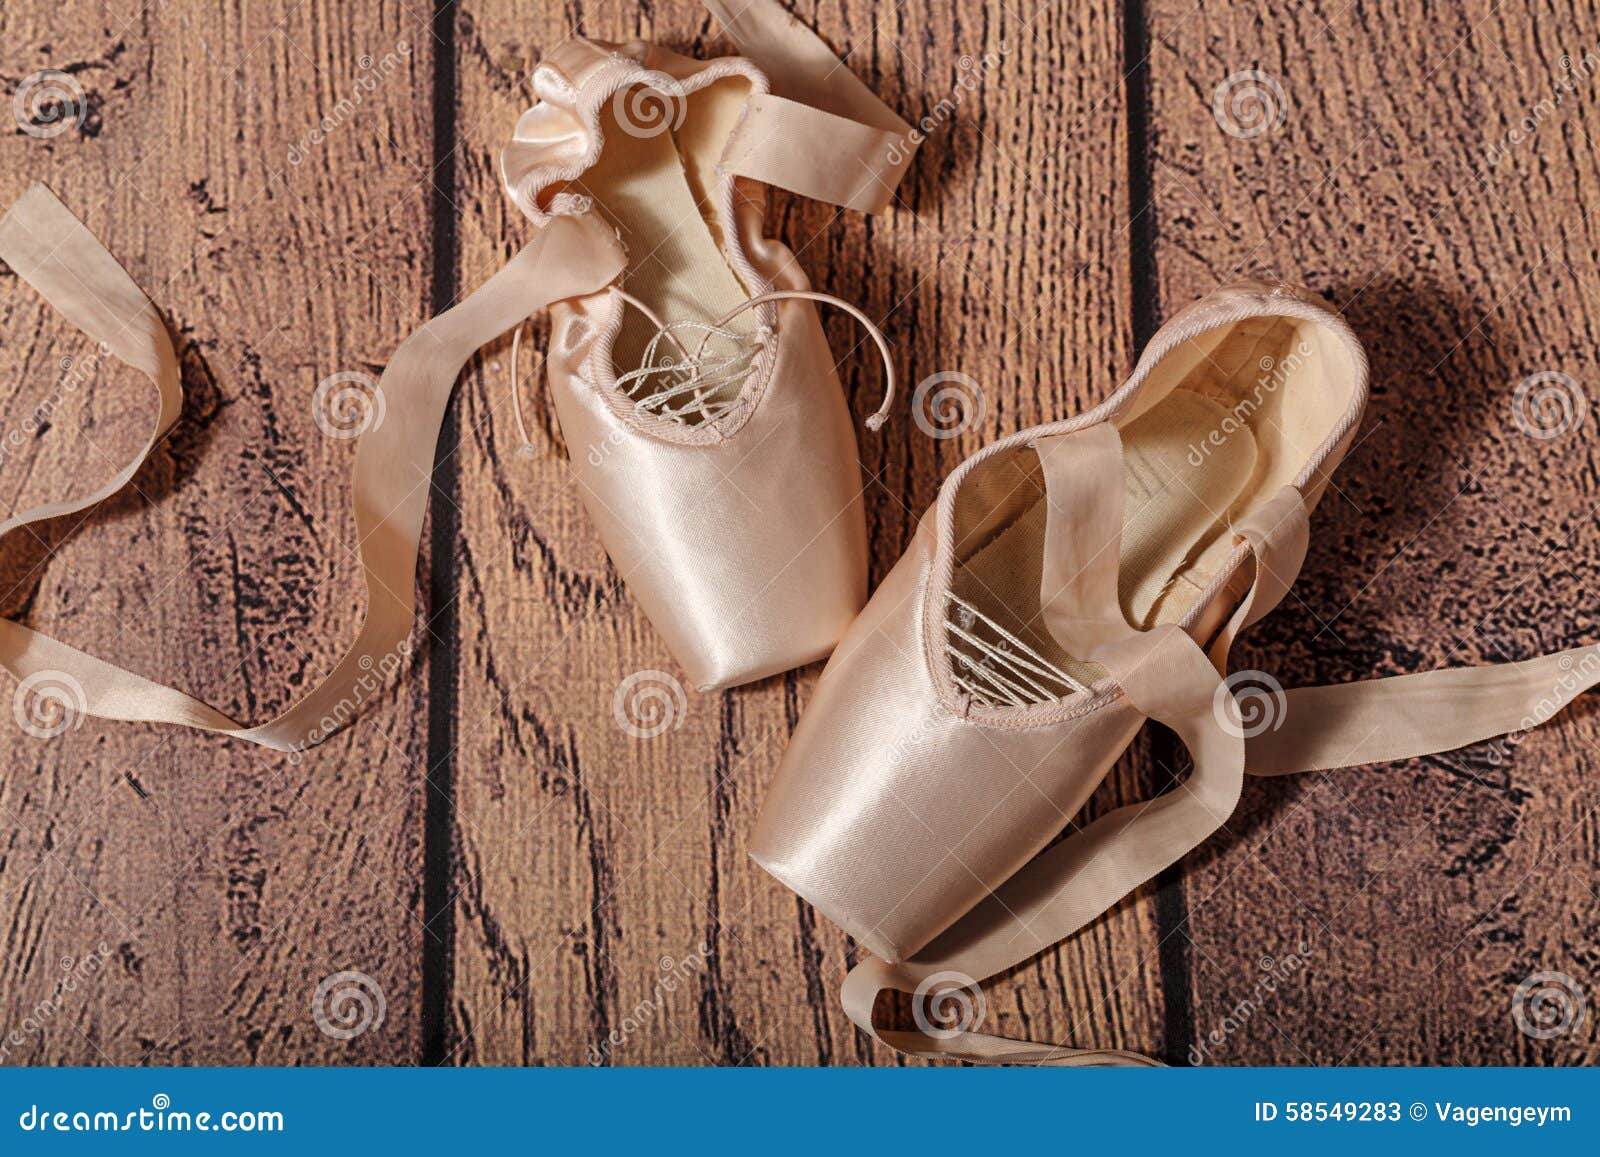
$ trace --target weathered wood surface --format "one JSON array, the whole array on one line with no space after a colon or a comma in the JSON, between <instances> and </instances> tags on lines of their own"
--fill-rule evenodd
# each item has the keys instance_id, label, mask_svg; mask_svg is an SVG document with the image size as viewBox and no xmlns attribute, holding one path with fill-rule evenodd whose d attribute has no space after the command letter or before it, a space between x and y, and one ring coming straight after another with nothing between
<instances>
[{"instance_id":1,"label":"weathered wood surface","mask_svg":"<svg viewBox=\"0 0 1600 1157\"><path fill-rule=\"evenodd\" d=\"M0 14L0 71L10 118L13 91L39 69L63 70L82 94L82 120L58 136L37 137L10 119L0 139L0 194L9 204L32 179L47 181L100 235L165 311L182 352L187 411L127 493L83 523L58 527L61 549L49 564L16 535L5 550L4 609L81 647L198 693L242 717L265 719L336 658L355 630L359 576L347 476L354 443L325 436L313 418L313 389L335 371L376 371L427 306L429 112L432 43L401 5L106 5L9 3ZM0 1045L9 1063L309 1063L413 1060L419 1049L422 767L426 756L426 670L419 670L368 719L295 763L261 749L182 731L89 722L53 741L30 738L12 724L9 680L0 793ZM0 466L0 493L13 508L88 490L135 454L155 413L153 391L135 372L106 364L82 387L64 388L60 358L84 358L93 348L8 271L0 279L0 412L11 430L62 395L42 437L28 436ZM319 981L344 969L366 973L383 989L384 1024L348 1043L319 1032L310 1010ZM335 111L374 70L388 74L352 113ZM322 117L336 118L319 145L306 140ZM391 69L382 62L403 39L411 49Z\"/></svg>"},{"instance_id":2,"label":"weathered wood surface","mask_svg":"<svg viewBox=\"0 0 1600 1157\"><path fill-rule=\"evenodd\" d=\"M929 12L827 0L798 8L896 108L933 124L896 211L874 222L774 193L769 218L819 286L882 317L910 386L941 370L967 373L983 388L983 413L952 439L929 438L906 414L860 444L876 579L896 559L944 473L993 436L1089 405L1112 388L1157 320L1221 280L1262 271L1307 283L1342 307L1373 351L1375 393L1366 433L1324 506L1299 595L1251 637L1240 659L1295 683L1524 655L1598 636L1584 577L1597 553L1594 418L1558 439L1529 439L1511 417L1514 384L1539 370L1594 376L1593 92L1584 80L1548 107L1565 52L1578 66L1600 39L1600 21L1582 4L1474 4L1442 14L1321 3L1268 14L1257 5L943 2ZM0 755L0 1034L8 1063L897 1063L854 1032L834 1000L853 945L748 862L745 840L788 733L809 698L818 667L719 696L690 692L673 729L640 740L616 724L612 697L627 676L675 668L598 544L572 485L551 407L532 394L532 453L522 454L506 396L508 343L495 344L465 376L435 479L432 556L419 577L427 628L407 682L353 728L297 763L223 739L93 722L50 742L15 733ZM52 67L83 88L83 120L61 136L0 136L0 196L44 178L81 212L168 312L185 360L189 410L126 499L58 533L58 556L18 542L4 552L2 610L255 718L330 664L357 621L347 443L318 430L311 392L331 372L376 372L410 326L482 281L529 232L499 192L495 154L524 106L538 53L567 34L655 40L698 55L729 49L699 5L391 4L153 5L120 18L73 0L0 11L0 97ZM1206 1063L1593 1062L1592 1028L1542 1043L1517 1032L1511 993L1532 972L1558 971L1593 989L1597 927L1592 716L1582 710L1493 763L1487 753L1251 786L1229 833L1172 876L989 992L988 1027L1033 1037L1158 1050L1172 1060L1234 1020ZM139 378L117 367L63 398L46 431L0 458L0 497L15 507L107 475L135 448L151 402ZM9 273L0 276L0 434L49 399L82 343ZM319 1030L310 1007L319 981L344 969L370 975L387 1002L384 1022L346 1041ZM1258 135L1212 108L1218 84L1253 68L1281 86L1283 118ZM1182 757L1161 735L1136 744L1096 806L1147 796ZM881 380L847 318L825 318L857 415L871 412ZM1537 126L1492 162L1485 151L1530 114ZM1280 984L1241 1018L1269 958Z\"/></svg>"},{"instance_id":3,"label":"weathered wood surface","mask_svg":"<svg viewBox=\"0 0 1600 1157\"><path fill-rule=\"evenodd\" d=\"M1288 686L1530 656L1597 638L1593 577L1599 553L1596 415L1554 438L1531 438L1516 423L1515 386L1540 371L1565 372L1592 400L1595 382L1596 229L1587 214L1600 183L1594 148L1600 19L1589 3L1529 2L1392 9L1335 2L1269 9L1160 0L1151 11L1152 164L1160 307L1165 311L1240 273L1270 273L1303 281L1340 307L1370 349L1374 391L1363 436L1314 519L1313 546L1294 598L1248 637L1235 665L1276 672ZM1594 866L1600 859L1595 714L1583 705L1495 759L1492 745L1406 764L1247 784L1243 808L1185 875L1192 1044L1220 1032L1208 1063L1445 1064L1593 1063L1599 1053L1592 1014L1600 925ZM1590 1017L1573 1032L1542 1041L1519 1033L1511 1011L1517 985L1539 971L1565 974L1590 994ZM1258 136L1236 136L1219 128L1212 95L1229 76L1253 68L1272 78L1235 81L1265 94L1278 111ZM1248 116L1228 122L1247 134L1258 123ZM1285 961L1305 943L1304 966ZM1262 980L1287 976L1274 994Z\"/></svg>"}]
</instances>

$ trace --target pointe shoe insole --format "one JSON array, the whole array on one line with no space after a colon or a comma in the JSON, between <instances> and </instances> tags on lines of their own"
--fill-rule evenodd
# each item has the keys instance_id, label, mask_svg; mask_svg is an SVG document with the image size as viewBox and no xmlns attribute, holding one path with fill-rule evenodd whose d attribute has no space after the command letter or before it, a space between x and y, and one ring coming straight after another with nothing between
<instances>
[{"instance_id":1,"label":"pointe shoe insole","mask_svg":"<svg viewBox=\"0 0 1600 1157\"><path fill-rule=\"evenodd\" d=\"M709 204L696 197L674 131L643 135L618 124L615 104L601 112L606 145L600 157L581 180L581 190L590 194L620 234L630 257L623 285L667 323L686 321L709 323L742 303L748 295L721 250L711 230ZM646 317L629 308L613 348L613 361L620 373L636 368L655 327ZM740 316L731 328L748 328L749 319Z\"/></svg>"},{"instance_id":2,"label":"pointe shoe insole","mask_svg":"<svg viewBox=\"0 0 1600 1157\"><path fill-rule=\"evenodd\" d=\"M1226 521L1227 514L1243 494L1256 469L1257 449L1253 433L1223 406L1187 389L1177 389L1122 431L1126 485L1119 598L1130 623L1142 629L1180 617L1188 601L1175 606L1167 597L1177 584L1187 583L1196 594L1203 588L1188 576L1189 564Z\"/></svg>"},{"instance_id":3,"label":"pointe shoe insole","mask_svg":"<svg viewBox=\"0 0 1600 1157\"><path fill-rule=\"evenodd\" d=\"M1129 622L1141 628L1180 617L1188 604L1168 597L1178 583L1187 583L1198 591L1202 585L1183 575L1184 568L1224 527L1227 514L1245 492L1256 469L1257 450L1253 434L1242 423L1230 422L1228 409L1189 390L1179 389L1121 431L1124 453L1125 500L1119 597ZM1063 653L1044 628L1038 605L1048 504L1041 500L959 567L953 589L1045 657L1081 677L1093 677L1094 669ZM1220 440L1212 445L1211 432L1218 431Z\"/></svg>"}]
</instances>

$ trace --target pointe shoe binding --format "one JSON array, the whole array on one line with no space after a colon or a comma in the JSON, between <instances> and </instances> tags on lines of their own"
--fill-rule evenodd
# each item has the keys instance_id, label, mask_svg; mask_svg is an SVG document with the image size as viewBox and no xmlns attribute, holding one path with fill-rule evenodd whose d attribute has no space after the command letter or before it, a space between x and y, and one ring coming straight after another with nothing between
<instances>
[{"instance_id":1,"label":"pointe shoe binding","mask_svg":"<svg viewBox=\"0 0 1600 1157\"><path fill-rule=\"evenodd\" d=\"M779 33L791 46L777 57L777 77L742 56L701 62L640 42L618 46L573 39L553 50L533 74L538 103L525 114L501 160L506 186L519 207L538 224L573 215L599 216L615 229L628 254L628 266L611 290L556 305L547 364L549 384L580 493L620 574L696 687L707 691L752 681L825 657L866 601L867 549L856 436L813 301L833 301L863 322L884 357L890 396L894 374L880 333L858 309L813 291L787 247L764 234L760 181L869 211L886 208L905 161L890 145L908 129L835 61L823 86L820 44L770 7L711 4L742 48L768 52ZM882 425L889 397L868 426Z\"/></svg>"},{"instance_id":2,"label":"pointe shoe binding","mask_svg":"<svg viewBox=\"0 0 1600 1157\"><path fill-rule=\"evenodd\" d=\"M851 972L842 993L847 1012L862 1029L904 1052L972 1061L1063 1064L1152 1064L1134 1052L1058 1048L981 1033L972 1025L917 1032L886 1028L876 1009L881 991L894 988L937 1003L941 987L976 985L1072 934L1210 836L1235 809L1245 773L1271 775L1426 754L1540 722L1600 677L1600 651L1589 648L1502 667L1454 670L1288 693L1256 672L1225 678L1232 640L1282 599L1304 560L1310 513L1354 438L1367 395L1367 357L1343 320L1305 292L1251 282L1218 290L1163 325L1124 386L1087 415L1014 434L973 455L948 477L909 549L835 651L785 754L753 835L752 857L874 954ZM1168 725L1188 747L1195 767L1182 785L1150 802L1120 808L1079 829L1076 815L1148 717Z\"/></svg>"}]
</instances>

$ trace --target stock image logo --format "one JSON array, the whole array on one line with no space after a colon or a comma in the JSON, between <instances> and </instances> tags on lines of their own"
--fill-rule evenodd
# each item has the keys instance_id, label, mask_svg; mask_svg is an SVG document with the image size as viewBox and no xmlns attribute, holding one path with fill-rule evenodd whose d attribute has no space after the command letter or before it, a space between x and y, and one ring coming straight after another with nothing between
<instances>
[{"instance_id":1,"label":"stock image logo","mask_svg":"<svg viewBox=\"0 0 1600 1157\"><path fill-rule=\"evenodd\" d=\"M53 1025L59 1021L70 1001L74 1000L79 989L84 988L101 972L112 957L113 949L102 940L95 948L81 958L62 956L58 962L59 978L47 996L35 1002L22 1019L0 1038L0 1064L15 1063L22 1057L13 1058L13 1052L37 1044Z\"/></svg>"},{"instance_id":2,"label":"stock image logo","mask_svg":"<svg viewBox=\"0 0 1600 1157\"><path fill-rule=\"evenodd\" d=\"M1591 91L1596 76L1600 74L1600 48L1591 47L1579 59L1565 53L1557 60L1558 70L1551 75L1549 90L1528 106L1524 115L1507 128L1502 123L1501 130L1483 149L1483 159L1489 168L1496 167L1521 146L1530 142L1539 134L1546 121L1557 116L1570 97L1578 97Z\"/></svg>"},{"instance_id":3,"label":"stock image logo","mask_svg":"<svg viewBox=\"0 0 1600 1157\"><path fill-rule=\"evenodd\" d=\"M313 416L318 427L325 435L338 440L350 440L381 426L386 414L386 400L379 383L369 374L359 371L345 371L325 377L318 385L313 396Z\"/></svg>"},{"instance_id":4,"label":"stock image logo","mask_svg":"<svg viewBox=\"0 0 1600 1157\"><path fill-rule=\"evenodd\" d=\"M680 989L691 989L712 955L710 947L703 943L681 958L665 955L657 961L657 973L649 995L642 999L628 1011L605 1038L590 1045L586 1059L589 1066L599 1066L609 1063L615 1052L643 1029L661 1027L654 1023L664 1015L669 1002Z\"/></svg>"},{"instance_id":5,"label":"stock image logo","mask_svg":"<svg viewBox=\"0 0 1600 1157\"><path fill-rule=\"evenodd\" d=\"M625 133L636 138L649 139L667 132L676 132L682 125L687 112L686 97L680 82L665 73L651 71L643 82L618 90L612 98L612 111L619 126Z\"/></svg>"},{"instance_id":6,"label":"stock image logo","mask_svg":"<svg viewBox=\"0 0 1600 1157\"><path fill-rule=\"evenodd\" d=\"M918 429L931 438L942 440L955 437L978 426L983 420L986 410L985 395L979 383L972 377L959 371L941 371L922 380L914 390L911 403L913 420Z\"/></svg>"},{"instance_id":7,"label":"stock image logo","mask_svg":"<svg viewBox=\"0 0 1600 1157\"><path fill-rule=\"evenodd\" d=\"M386 1013L386 1002L382 988L374 978L360 971L346 970L329 975L316 986L311 1003L312 1018L322 1033L337 1040L348 1041L382 1027Z\"/></svg>"},{"instance_id":8,"label":"stock image logo","mask_svg":"<svg viewBox=\"0 0 1600 1157\"><path fill-rule=\"evenodd\" d=\"M1213 92L1213 113L1217 123L1228 135L1241 139L1252 139L1280 129L1287 123L1288 103L1286 93L1277 78L1263 71L1252 69L1235 72L1223 79Z\"/></svg>"},{"instance_id":9,"label":"stock image logo","mask_svg":"<svg viewBox=\"0 0 1600 1157\"><path fill-rule=\"evenodd\" d=\"M919 983L913 995L913 1020L923 1034L938 1040L950 1040L976 1029L984 1020L987 1009L983 991L974 978L954 970L932 973Z\"/></svg>"},{"instance_id":10,"label":"stock image logo","mask_svg":"<svg viewBox=\"0 0 1600 1157\"><path fill-rule=\"evenodd\" d=\"M1512 401L1513 422L1524 435L1539 440L1552 440L1575 430L1583 424L1588 410L1588 400L1582 386L1567 374L1557 371L1540 371L1525 378L1515 386Z\"/></svg>"},{"instance_id":11,"label":"stock image logo","mask_svg":"<svg viewBox=\"0 0 1600 1157\"><path fill-rule=\"evenodd\" d=\"M935 132L949 124L968 103L976 97L987 74L998 67L1012 50L1011 44L1002 40L993 49L979 57L964 53L957 61L956 73L947 95L940 99L905 135L891 142L886 155L891 164L900 165L909 161L911 154Z\"/></svg>"},{"instance_id":12,"label":"stock image logo","mask_svg":"<svg viewBox=\"0 0 1600 1157\"><path fill-rule=\"evenodd\" d=\"M291 167L299 167L314 149L323 144L344 125L356 117L363 106L392 77L403 74L412 51L411 43L402 39L379 59L366 52L357 59L358 73L348 81L342 94L322 118L289 147L285 158Z\"/></svg>"},{"instance_id":13,"label":"stock image logo","mask_svg":"<svg viewBox=\"0 0 1600 1157\"><path fill-rule=\"evenodd\" d=\"M32 673L17 684L13 705L15 722L24 733L38 739L53 739L80 727L87 712L87 697L82 684L72 675L60 671L46 670Z\"/></svg>"},{"instance_id":14,"label":"stock image logo","mask_svg":"<svg viewBox=\"0 0 1600 1157\"><path fill-rule=\"evenodd\" d=\"M86 117L88 110L86 92L72 74L56 70L41 70L26 77L17 88L13 100L13 112L16 123L25 134L42 139L52 138L78 127Z\"/></svg>"},{"instance_id":15,"label":"stock image logo","mask_svg":"<svg viewBox=\"0 0 1600 1157\"><path fill-rule=\"evenodd\" d=\"M1564 973L1552 971L1542 971L1531 974L1519 984L1513 994L1511 1008L1513 1022L1524 1035L1534 1040L1550 1040L1570 1035L1581 1026L1586 1012L1585 992L1574 978Z\"/></svg>"},{"instance_id":16,"label":"stock image logo","mask_svg":"<svg viewBox=\"0 0 1600 1157\"><path fill-rule=\"evenodd\" d=\"M1225 682L1218 685L1213 698L1213 712L1223 730L1238 738L1252 738L1282 727L1287 711L1286 694L1280 682L1270 674L1257 670L1245 670L1230 674Z\"/></svg>"},{"instance_id":17,"label":"stock image logo","mask_svg":"<svg viewBox=\"0 0 1600 1157\"><path fill-rule=\"evenodd\" d=\"M1263 952L1256 960L1257 974L1248 990L1228 1007L1219 1021L1202 1035L1197 1034L1186 1055L1190 1065L1198 1067L1219 1057L1232 1038L1259 1016L1280 991L1305 970L1315 953L1314 947L1304 941L1291 950L1275 956L1272 952Z\"/></svg>"},{"instance_id":18,"label":"stock image logo","mask_svg":"<svg viewBox=\"0 0 1600 1157\"><path fill-rule=\"evenodd\" d=\"M618 725L625 733L640 739L652 739L668 731L681 727L687 708L686 695L681 683L669 673L657 670L643 670L628 676L617 687L613 696L613 716Z\"/></svg>"}]
</instances>

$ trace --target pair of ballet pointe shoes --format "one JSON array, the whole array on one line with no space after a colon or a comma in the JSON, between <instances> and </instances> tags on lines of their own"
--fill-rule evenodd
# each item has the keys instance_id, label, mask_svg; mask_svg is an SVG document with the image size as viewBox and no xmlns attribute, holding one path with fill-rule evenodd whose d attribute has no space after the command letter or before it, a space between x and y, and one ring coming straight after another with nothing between
<instances>
[{"instance_id":1,"label":"pair of ballet pointe shoes","mask_svg":"<svg viewBox=\"0 0 1600 1157\"><path fill-rule=\"evenodd\" d=\"M476 350L541 310L551 312L548 379L581 494L620 573L697 688L730 688L833 654L777 772L751 844L755 859L872 953L848 974L842 992L850 1018L883 1042L918 1055L988 1062L1145 1064L1137 1053L1049 1046L984 1032L976 986L1075 932L1211 835L1234 811L1244 778L1407 758L1539 724L1600 677L1600 654L1591 647L1516 664L1290 691L1262 672L1227 673L1233 639L1284 598L1304 559L1311 513L1355 435L1368 390L1365 352L1339 316L1302 291L1251 282L1214 291L1160 329L1127 382L1091 413L1010 435L972 456L949 475L904 557L867 601L867 545L854 429L814 307L830 301L862 321L886 363L886 417L895 379L883 335L852 305L813 291L789 250L763 231L761 184L872 213L888 207L918 137L773 0L710 3L743 54L703 63L655 47L571 41L550 53L532 78L538 98L502 156L506 188L539 231L502 271L401 345L379 383L389 417L362 435L353 482L369 605L359 638L334 670L279 716L256 726L14 623L0 620L0 663L23 682L67 678L76 710L108 718L181 723L296 752L342 727L411 633L414 572L435 442L456 376ZM0 534L91 505L123 486L182 408L176 359L160 315L101 244L46 191L36 187L0 222L0 256L87 335L150 378L162 404L146 451L103 491L13 515ZM1194 768L1175 790L1078 827L1076 815L1148 718L1167 724L1187 746ZM915 1029L885 1018L890 989L913 996Z\"/></svg>"},{"instance_id":2,"label":"pair of ballet pointe shoes","mask_svg":"<svg viewBox=\"0 0 1600 1157\"><path fill-rule=\"evenodd\" d=\"M848 75L850 137L806 105L781 106L797 123L750 125L773 114L748 61L693 62L641 45L614 51L574 42L552 56L534 80L543 101L524 118L504 165L516 199L541 221L598 209L630 244L624 291L592 295L557 306L549 378L568 446L608 445L613 453L571 457L605 544L674 654L702 690L733 686L833 653L777 772L751 844L754 859L873 953L844 982L845 1008L860 1027L905 1052L970 1060L1065 1064L1150 1064L1135 1052L1059 1048L988 1034L948 1012L982 1006L967 990L1070 935L1214 833L1235 809L1244 778L1405 758L1509 731L1600 677L1600 658L1562 680L1583 650L1500 668L1438 672L1342 687L1285 691L1269 675L1227 673L1233 639L1285 597L1305 557L1310 515L1356 434L1367 396L1367 355L1344 321L1310 294L1282 285L1247 283L1219 289L1176 316L1156 334L1129 380L1093 412L1012 435L976 454L951 473L907 553L864 607L866 554L854 436L811 303L805 281L729 172L870 211L884 206L909 150L882 147L903 126ZM1076 829L1073 819L1148 718L1173 728L1195 764L1178 789ZM681 129L609 158L614 127L665 94L681 101ZM896 988L914 996L916 1030L885 1024L882 995ZM636 260L640 247L673 253L673 274ZM884 356L891 400L894 374L880 334L858 312ZM713 212L696 215L685 182Z\"/></svg>"}]
</instances>

